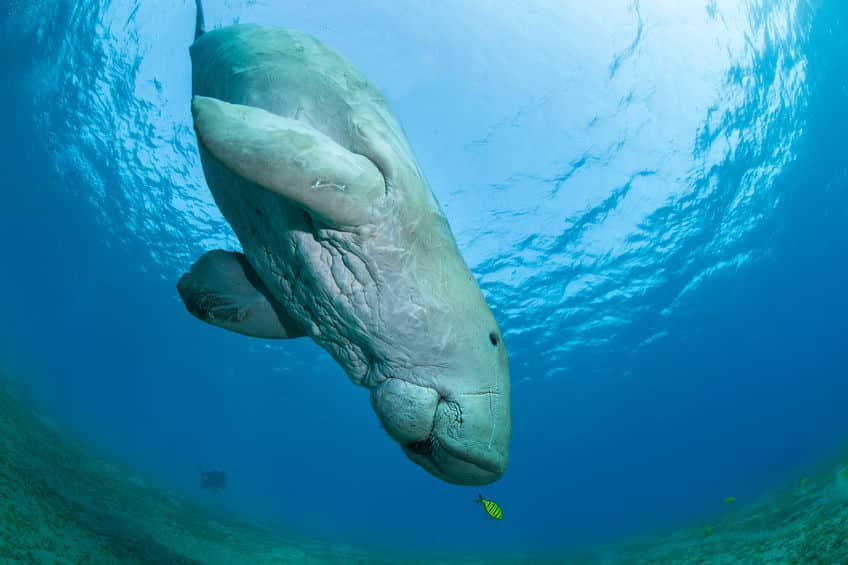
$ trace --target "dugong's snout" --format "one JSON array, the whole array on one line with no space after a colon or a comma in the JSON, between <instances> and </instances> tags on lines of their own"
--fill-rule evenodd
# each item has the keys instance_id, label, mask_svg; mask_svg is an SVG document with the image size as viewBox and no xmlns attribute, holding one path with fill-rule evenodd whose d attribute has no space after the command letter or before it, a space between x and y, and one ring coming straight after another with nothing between
<instances>
[{"instance_id":1,"label":"dugong's snout","mask_svg":"<svg viewBox=\"0 0 848 565\"><path fill-rule=\"evenodd\" d=\"M506 468L510 425L508 402L504 404L496 392L475 393L448 397L425 385L418 385L396 378L390 378L373 388L371 396L372 404L385 429L401 446L408 457L434 475L448 482L465 485L483 485L499 480Z\"/></svg>"}]
</instances>

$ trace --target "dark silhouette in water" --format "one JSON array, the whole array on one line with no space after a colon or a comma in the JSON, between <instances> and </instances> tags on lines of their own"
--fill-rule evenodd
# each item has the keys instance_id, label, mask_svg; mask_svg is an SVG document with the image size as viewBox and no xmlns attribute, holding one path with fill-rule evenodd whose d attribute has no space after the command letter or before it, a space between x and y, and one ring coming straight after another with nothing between
<instances>
[{"instance_id":1,"label":"dark silhouette in water","mask_svg":"<svg viewBox=\"0 0 848 565\"><path fill-rule=\"evenodd\" d=\"M223 490L226 486L227 477L226 472L220 469L212 469L207 471L201 471L201 488L208 489Z\"/></svg>"}]
</instances>

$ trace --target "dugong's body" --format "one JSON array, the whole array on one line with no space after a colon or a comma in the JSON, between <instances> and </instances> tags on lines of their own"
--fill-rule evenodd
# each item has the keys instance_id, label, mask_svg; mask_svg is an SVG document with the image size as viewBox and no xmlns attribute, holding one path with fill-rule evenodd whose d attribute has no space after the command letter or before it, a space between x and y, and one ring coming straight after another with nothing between
<instances>
[{"instance_id":1,"label":"dugong's body","mask_svg":"<svg viewBox=\"0 0 848 565\"><path fill-rule=\"evenodd\" d=\"M252 25L237 25L200 34L190 49L193 66L193 113L205 176L216 202L241 242L244 254L213 250L200 258L180 281L178 288L189 311L204 321L251 336L269 338L311 337L342 366L354 383L370 388L373 407L387 431L413 460L438 477L458 484L486 484L504 473L511 430L508 362L500 331L473 276L460 255L447 222L418 167L402 130L381 96L351 64L307 34Z\"/></svg>"}]
</instances>

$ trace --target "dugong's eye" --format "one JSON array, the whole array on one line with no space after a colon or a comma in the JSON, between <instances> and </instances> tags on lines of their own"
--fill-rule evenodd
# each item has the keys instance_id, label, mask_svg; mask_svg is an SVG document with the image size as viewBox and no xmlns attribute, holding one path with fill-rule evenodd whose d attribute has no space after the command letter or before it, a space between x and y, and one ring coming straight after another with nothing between
<instances>
[{"instance_id":1,"label":"dugong's eye","mask_svg":"<svg viewBox=\"0 0 848 565\"><path fill-rule=\"evenodd\" d=\"M498 336L495 332L491 332L489 335L489 339L491 343L493 346L497 346L499 342Z\"/></svg>"}]
</instances>

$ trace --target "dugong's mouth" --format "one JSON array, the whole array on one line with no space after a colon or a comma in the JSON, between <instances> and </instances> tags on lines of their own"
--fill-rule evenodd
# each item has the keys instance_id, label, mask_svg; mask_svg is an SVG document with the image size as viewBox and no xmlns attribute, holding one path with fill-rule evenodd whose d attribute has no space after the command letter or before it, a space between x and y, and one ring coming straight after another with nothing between
<instances>
[{"instance_id":1,"label":"dugong's mouth","mask_svg":"<svg viewBox=\"0 0 848 565\"><path fill-rule=\"evenodd\" d=\"M384 428L400 445L409 458L435 476L450 483L466 485L481 485L490 483L500 478L507 464L506 453L501 452L494 435L496 422L488 401L480 402L476 400L480 395L460 396L452 398L430 386L393 377L386 379L371 389L372 404Z\"/></svg>"},{"instance_id":2,"label":"dugong's mouth","mask_svg":"<svg viewBox=\"0 0 848 565\"><path fill-rule=\"evenodd\" d=\"M424 456L429 455L433 450L433 442L429 437L422 440L408 443L405 447L409 450L416 454Z\"/></svg>"},{"instance_id":3,"label":"dugong's mouth","mask_svg":"<svg viewBox=\"0 0 848 565\"><path fill-rule=\"evenodd\" d=\"M462 439L461 423L457 426L452 412L445 400L440 400L433 418L433 426L428 437L401 445L409 458L426 469L432 474L450 483L466 485L482 485L491 483L500 478L503 473L505 465L505 458L494 450L469 439Z\"/></svg>"}]
</instances>

